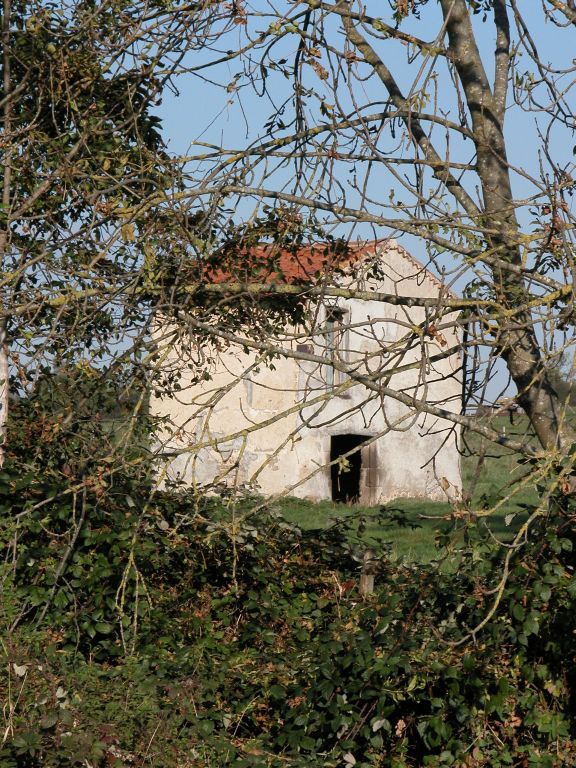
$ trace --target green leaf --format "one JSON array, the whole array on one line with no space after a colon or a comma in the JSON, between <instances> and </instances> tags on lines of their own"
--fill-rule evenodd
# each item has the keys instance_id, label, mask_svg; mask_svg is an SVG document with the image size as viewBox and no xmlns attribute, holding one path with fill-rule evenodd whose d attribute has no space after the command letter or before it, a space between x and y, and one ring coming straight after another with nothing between
<instances>
[{"instance_id":1,"label":"green leaf","mask_svg":"<svg viewBox=\"0 0 576 768\"><path fill-rule=\"evenodd\" d=\"M96 631L101 634L110 634L114 629L113 625L103 622L99 622L94 625Z\"/></svg>"},{"instance_id":2,"label":"green leaf","mask_svg":"<svg viewBox=\"0 0 576 768\"><path fill-rule=\"evenodd\" d=\"M57 724L58 720L58 715L55 713L50 713L43 716L40 720L40 727L46 730L51 728Z\"/></svg>"}]
</instances>

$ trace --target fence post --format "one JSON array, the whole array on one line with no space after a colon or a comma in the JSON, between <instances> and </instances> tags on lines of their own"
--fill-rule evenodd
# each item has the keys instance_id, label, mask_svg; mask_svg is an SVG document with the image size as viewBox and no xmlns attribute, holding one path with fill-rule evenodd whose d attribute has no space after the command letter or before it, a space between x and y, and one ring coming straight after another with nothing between
<instances>
[{"instance_id":1,"label":"fence post","mask_svg":"<svg viewBox=\"0 0 576 768\"><path fill-rule=\"evenodd\" d=\"M376 553L371 549L366 549L363 555L359 587L361 595L365 596L374 592L375 575L377 564Z\"/></svg>"}]
</instances>

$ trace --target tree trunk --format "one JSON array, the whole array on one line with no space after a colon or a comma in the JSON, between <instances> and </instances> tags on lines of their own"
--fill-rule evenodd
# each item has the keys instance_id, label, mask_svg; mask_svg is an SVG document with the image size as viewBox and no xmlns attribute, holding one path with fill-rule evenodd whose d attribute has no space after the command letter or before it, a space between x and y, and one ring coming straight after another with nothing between
<instances>
[{"instance_id":1,"label":"tree trunk","mask_svg":"<svg viewBox=\"0 0 576 768\"><path fill-rule=\"evenodd\" d=\"M4 464L6 433L6 426L8 414L9 388L8 354L6 340L5 322L2 322L0 329L0 467Z\"/></svg>"},{"instance_id":2,"label":"tree trunk","mask_svg":"<svg viewBox=\"0 0 576 768\"><path fill-rule=\"evenodd\" d=\"M477 170L482 188L484 227L489 223L490 231L486 237L487 248L501 259L515 265L522 266L520 250L521 237L516 216L503 130L509 74L509 39L508 22L504 0L495 0L494 10L497 39L495 83L491 89L475 39L468 9L464 0L440 0L448 34L450 57L459 75L472 121L473 133L477 154ZM499 320L497 344L518 391L518 401L526 412L543 447L563 449L573 441L574 434L564 420L562 404L549 378L536 335L530 309L519 309L528 302L528 293L522 276L512 272L493 270L493 283L505 310L517 311L510 320Z\"/></svg>"},{"instance_id":3,"label":"tree trunk","mask_svg":"<svg viewBox=\"0 0 576 768\"><path fill-rule=\"evenodd\" d=\"M8 142L12 129L11 70L10 32L11 0L3 0L2 37L2 54L4 105L2 122L3 136L5 148L2 190L2 205L6 220L4 224L5 229L0 234L0 260L3 266L4 258L9 242L9 221L11 197L11 181L12 169L11 149ZM5 453L6 429L8 413L9 391L7 333L6 313L7 309L5 299L0 296L0 364L0 468L3 464Z\"/></svg>"}]
</instances>

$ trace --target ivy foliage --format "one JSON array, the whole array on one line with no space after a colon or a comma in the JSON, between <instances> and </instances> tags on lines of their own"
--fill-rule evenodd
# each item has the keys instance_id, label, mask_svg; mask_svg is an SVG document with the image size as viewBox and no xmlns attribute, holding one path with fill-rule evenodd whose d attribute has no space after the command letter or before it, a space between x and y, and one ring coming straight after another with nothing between
<instances>
[{"instance_id":1,"label":"ivy foliage","mask_svg":"<svg viewBox=\"0 0 576 768\"><path fill-rule=\"evenodd\" d=\"M5 557L1 567L3 743L0 756L2 766L252 766L490 766L564 766L576 764L574 709L576 641L573 502L560 496L508 563L482 522L455 520L455 528L467 530L457 567L444 561L423 565L394 562L381 550L374 595L359 593L359 567L344 522L327 531L302 532L286 523L275 508L251 497L212 496L156 490L150 481L151 470L136 450L121 472L96 459L71 479L64 470L69 456L49 464L43 455L23 473L15 449L0 475L1 535Z\"/></svg>"}]
</instances>

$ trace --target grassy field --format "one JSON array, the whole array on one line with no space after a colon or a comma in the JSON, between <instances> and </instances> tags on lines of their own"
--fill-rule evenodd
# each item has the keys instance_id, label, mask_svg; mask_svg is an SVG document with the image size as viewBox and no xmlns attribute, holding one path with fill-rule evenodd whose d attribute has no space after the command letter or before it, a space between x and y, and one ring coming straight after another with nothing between
<instances>
[{"instance_id":1,"label":"grassy field","mask_svg":"<svg viewBox=\"0 0 576 768\"><path fill-rule=\"evenodd\" d=\"M436 546L436 537L450 528L450 504L419 499L398 499L381 508L325 502L317 503L291 498L281 502L282 513L289 520L305 530L320 529L336 524L346 524L347 534L352 545L365 546L371 542L378 546L389 543L392 555L425 562L442 555L446 551ZM469 509L472 513L490 511L486 521L494 535L501 539L508 539L526 516L525 505L534 505L538 500L533 478L529 474L527 467L518 463L517 456L502 446L490 443L480 436L468 434L463 441L462 475L464 491L470 495ZM486 417L486 424L516 440L532 440L527 418L516 415L512 425L508 416ZM514 513L514 519L506 526L506 517Z\"/></svg>"}]
</instances>

